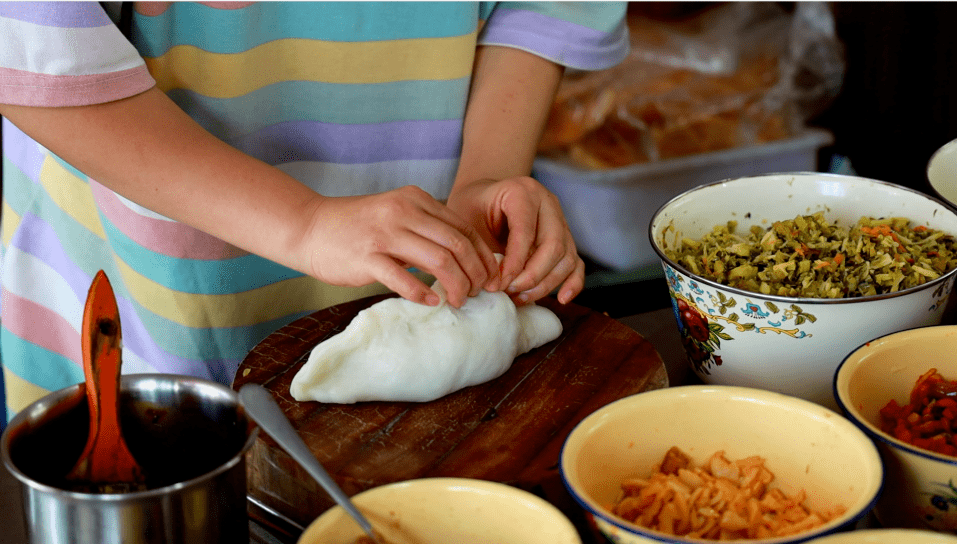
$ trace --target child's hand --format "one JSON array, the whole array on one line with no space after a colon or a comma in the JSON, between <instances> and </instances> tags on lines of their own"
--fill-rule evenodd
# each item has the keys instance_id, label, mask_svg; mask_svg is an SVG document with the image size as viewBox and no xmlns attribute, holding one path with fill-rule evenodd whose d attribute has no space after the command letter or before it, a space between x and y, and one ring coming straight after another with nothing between
<instances>
[{"instance_id":1,"label":"child's hand","mask_svg":"<svg viewBox=\"0 0 957 544\"><path fill-rule=\"evenodd\" d=\"M444 205L417 187L409 186L383 193L363 196L321 199L303 246L309 253L313 275L327 283L348 286L359 286L378 281L408 300L431 305L439 304L439 296L406 269L412 266L435 277L446 290L449 304L459 308L468 296L477 294L484 288L494 291L499 289L499 268L493 253L474 228Z\"/></svg>"},{"instance_id":2,"label":"child's hand","mask_svg":"<svg viewBox=\"0 0 957 544\"><path fill-rule=\"evenodd\" d=\"M481 228L487 229L482 233L498 252L504 246L504 258L501 264L501 287L520 304L538 300L560 286L557 298L563 304L569 302L582 291L584 284L585 268L564 218L558 199L535 179L523 176L496 181L482 180L456 187L449 199L449 207Z\"/></svg>"}]
</instances>

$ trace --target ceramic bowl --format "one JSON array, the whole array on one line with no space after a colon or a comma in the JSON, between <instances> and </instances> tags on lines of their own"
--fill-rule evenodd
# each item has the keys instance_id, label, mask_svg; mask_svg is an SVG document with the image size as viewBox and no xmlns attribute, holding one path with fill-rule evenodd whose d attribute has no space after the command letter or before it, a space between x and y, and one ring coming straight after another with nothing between
<instances>
[{"instance_id":1,"label":"ceramic bowl","mask_svg":"<svg viewBox=\"0 0 957 544\"><path fill-rule=\"evenodd\" d=\"M729 461L757 455L765 458L765 466L776 476L771 485L792 496L803 489L807 495L806 506L816 510L829 510L842 505L846 511L817 529L787 537L749 541L757 544L798 542L852 527L870 511L882 488L883 468L876 447L866 434L838 414L815 403L769 391L731 386L686 385L641 393L615 401L590 414L569 434L560 456L560 472L567 489L603 533L615 544L699 543L708 541L670 536L634 525L612 514L610 508L621 496L620 484L627 478L649 476L668 450L675 445L689 455L696 466L705 463L716 451L724 451Z\"/></svg>"},{"instance_id":2,"label":"ceramic bowl","mask_svg":"<svg viewBox=\"0 0 957 544\"><path fill-rule=\"evenodd\" d=\"M752 224L766 228L774 222L824 210L826 219L850 227L862 216L880 217L899 216L909 218L914 223L957 235L957 214L939 200L904 187L865 178L819 173L793 173L740 178L704 185L680 195L663 205L651 220L649 235L662 262L687 360L698 377L705 383L761 388L803 398L836 410L831 388L834 370L846 355L863 342L894 331L941 323L953 287L957 268L923 285L885 295L840 299L796 298L766 295L725 286L692 273L666 257L662 248L672 246L682 237L699 239L715 227L730 220L738 220L738 232L746 232ZM670 224L676 231L663 232Z\"/></svg>"},{"instance_id":3,"label":"ceramic bowl","mask_svg":"<svg viewBox=\"0 0 957 544\"><path fill-rule=\"evenodd\" d=\"M957 206L957 139L945 144L934 153L928 163L927 170L927 177L931 187L938 196L953 206Z\"/></svg>"},{"instance_id":4,"label":"ceramic bowl","mask_svg":"<svg viewBox=\"0 0 957 544\"><path fill-rule=\"evenodd\" d=\"M880 430L879 412L892 398L905 405L918 377L934 367L947 379L957 379L957 325L941 325L889 334L864 344L846 357L837 370L834 381L835 396L847 417L873 438L883 457L886 473L886 489L875 509L876 518L886 527L916 528L953 532L957 531L957 458L941 455L909 445L890 436Z\"/></svg>"},{"instance_id":5,"label":"ceramic bowl","mask_svg":"<svg viewBox=\"0 0 957 544\"><path fill-rule=\"evenodd\" d=\"M557 508L536 495L505 484L467 478L424 478L375 487L351 497L357 507L391 544L439 544L444 543L499 544L510 542L529 544L582 544L575 526ZM298 540L298 544L352 544L363 534L357 524L338 506L325 512L310 524Z\"/></svg>"},{"instance_id":6,"label":"ceramic bowl","mask_svg":"<svg viewBox=\"0 0 957 544\"><path fill-rule=\"evenodd\" d=\"M932 531L912 529L865 529L834 534L812 540L810 544L953 544L957 543L957 537Z\"/></svg>"}]
</instances>

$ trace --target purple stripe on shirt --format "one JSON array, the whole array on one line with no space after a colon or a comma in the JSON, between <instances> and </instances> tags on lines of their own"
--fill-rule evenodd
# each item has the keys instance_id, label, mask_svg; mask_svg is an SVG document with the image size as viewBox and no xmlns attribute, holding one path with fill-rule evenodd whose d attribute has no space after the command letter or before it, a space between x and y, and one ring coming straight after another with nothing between
<instances>
[{"instance_id":1,"label":"purple stripe on shirt","mask_svg":"<svg viewBox=\"0 0 957 544\"><path fill-rule=\"evenodd\" d=\"M4 117L2 121L3 145L3 155L14 165L22 171L31 181L38 183L42 165L45 159L45 154L41 147Z\"/></svg>"},{"instance_id":2,"label":"purple stripe on shirt","mask_svg":"<svg viewBox=\"0 0 957 544\"><path fill-rule=\"evenodd\" d=\"M0 17L7 18L43 26L69 28L91 28L105 26L113 23L98 2L45 1L27 2L4 1L0 3Z\"/></svg>"},{"instance_id":3,"label":"purple stripe on shirt","mask_svg":"<svg viewBox=\"0 0 957 544\"><path fill-rule=\"evenodd\" d=\"M620 62L628 52L628 37L623 25L610 34L570 22L549 17L538 13L500 8L492 15L493 21L488 24L478 40L480 44L512 46L539 54L557 63L579 69L591 70L608 68Z\"/></svg>"},{"instance_id":4,"label":"purple stripe on shirt","mask_svg":"<svg viewBox=\"0 0 957 544\"><path fill-rule=\"evenodd\" d=\"M37 258L52 268L66 283L77 298L82 301L86 299L92 278L77 266L64 251L54 229L47 223L32 213L25 213L19 227L11 241L11 245ZM195 375L211 379L218 376L211 375L208 364L215 368L237 366L233 360L211 361L194 360L170 354L157 345L137 315L137 307L129 300L117 294L117 305L123 318L123 345L161 372ZM123 279L117 275L113 274L115 285Z\"/></svg>"},{"instance_id":5,"label":"purple stripe on shirt","mask_svg":"<svg viewBox=\"0 0 957 544\"><path fill-rule=\"evenodd\" d=\"M11 246L35 257L54 269L62 277L79 300L85 300L87 295L92 278L77 267L63 249L61 242L52 226L31 212L27 212L21 218L20 226L15 232L10 242Z\"/></svg>"},{"instance_id":6,"label":"purple stripe on shirt","mask_svg":"<svg viewBox=\"0 0 957 544\"><path fill-rule=\"evenodd\" d=\"M214 361L194 360L172 354L162 349L154 340L137 313L138 306L128 299L117 295L117 305L121 315L126 317L122 323L123 345L160 372L196 376L208 379L218 379L210 371L209 365L214 367L231 363L227 361ZM181 325L173 325L180 327L186 328Z\"/></svg>"},{"instance_id":7,"label":"purple stripe on shirt","mask_svg":"<svg viewBox=\"0 0 957 544\"><path fill-rule=\"evenodd\" d=\"M338 124L303 121L280 123L266 128L248 136L229 141L234 146L272 165L297 161L315 161L344 164L361 164L397 160L427 160L456 158L460 154L462 121L458 119L438 120L399 121L375 124Z\"/></svg>"}]
</instances>

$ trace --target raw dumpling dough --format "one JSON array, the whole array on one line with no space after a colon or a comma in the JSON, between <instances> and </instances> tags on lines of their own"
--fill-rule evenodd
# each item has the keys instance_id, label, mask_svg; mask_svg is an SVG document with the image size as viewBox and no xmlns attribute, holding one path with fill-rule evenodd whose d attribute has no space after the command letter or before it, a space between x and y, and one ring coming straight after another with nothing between
<instances>
[{"instance_id":1,"label":"raw dumpling dough","mask_svg":"<svg viewBox=\"0 0 957 544\"><path fill-rule=\"evenodd\" d=\"M562 332L561 322L550 309L532 304L517 307L505 293L482 291L479 295L469 298L459 310L446 303L444 289L436 282L433 288L443 300L438 306L432 307L398 298L386 299L358 313L345 330L317 345L292 381L290 392L297 401L311 400L327 403L352 403L364 401L400 401L425 402L437 399L465 387L486 382L503 374L517 356L557 338Z\"/></svg>"}]
</instances>

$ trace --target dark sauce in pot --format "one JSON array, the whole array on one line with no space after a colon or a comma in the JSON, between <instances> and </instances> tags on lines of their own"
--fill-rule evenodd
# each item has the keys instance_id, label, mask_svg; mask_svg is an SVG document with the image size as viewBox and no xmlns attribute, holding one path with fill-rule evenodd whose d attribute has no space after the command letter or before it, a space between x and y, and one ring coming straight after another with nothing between
<instances>
[{"instance_id":1,"label":"dark sauce in pot","mask_svg":"<svg viewBox=\"0 0 957 544\"><path fill-rule=\"evenodd\" d=\"M68 481L66 477L79 457L85 444L89 428L88 411L85 396L71 399L56 408L43 423L24 430L16 442L17 447L10 450L11 460L18 469L37 482L61 489L91 493L118 493L160 488L196 478L216 469L226 463L241 451L252 427L235 409L210 408L189 397L180 398L174 409L149 402L134 400L123 394L120 409L121 427L131 453L143 469L146 479L145 488L132 488L128 486Z\"/></svg>"}]
</instances>

